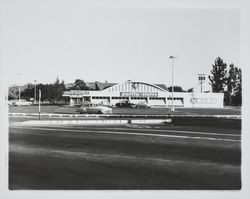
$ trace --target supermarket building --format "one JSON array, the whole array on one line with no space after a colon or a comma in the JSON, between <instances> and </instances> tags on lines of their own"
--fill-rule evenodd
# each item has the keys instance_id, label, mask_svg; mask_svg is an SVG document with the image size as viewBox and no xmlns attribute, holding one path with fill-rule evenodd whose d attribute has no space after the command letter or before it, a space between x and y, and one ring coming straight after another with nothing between
<instances>
[{"instance_id":1,"label":"supermarket building","mask_svg":"<svg viewBox=\"0 0 250 199\"><path fill-rule=\"evenodd\" d=\"M103 84L97 83L98 90L72 90L64 92L63 96L69 97L70 105L71 106L83 104L84 102L99 103L107 105L115 106L115 104L121 101L127 100L132 103L145 103L151 107L170 107L172 102L172 93L168 91L165 85L159 84L152 84L144 82L136 81L132 81L128 80L128 81L121 83L115 84L109 83ZM173 92L173 103L175 107L198 108L223 108L224 94L222 93L205 93L183 92Z\"/></svg>"}]
</instances>

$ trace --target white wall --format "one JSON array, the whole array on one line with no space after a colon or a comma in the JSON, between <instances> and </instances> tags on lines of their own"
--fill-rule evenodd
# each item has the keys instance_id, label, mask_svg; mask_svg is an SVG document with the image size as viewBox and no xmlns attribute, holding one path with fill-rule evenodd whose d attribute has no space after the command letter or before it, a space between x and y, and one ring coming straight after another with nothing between
<instances>
[{"instance_id":1,"label":"white wall","mask_svg":"<svg viewBox=\"0 0 250 199\"><path fill-rule=\"evenodd\" d=\"M197 107L204 108L223 108L224 106L224 94L222 93L185 93L188 95L185 95L184 100L184 107L188 107L199 108Z\"/></svg>"}]
</instances>

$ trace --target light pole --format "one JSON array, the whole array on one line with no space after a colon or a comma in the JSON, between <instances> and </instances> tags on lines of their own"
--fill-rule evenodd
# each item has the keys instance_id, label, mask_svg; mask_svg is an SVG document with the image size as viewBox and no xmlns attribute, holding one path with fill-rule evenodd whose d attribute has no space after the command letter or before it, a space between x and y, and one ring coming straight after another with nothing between
<instances>
[{"instance_id":1,"label":"light pole","mask_svg":"<svg viewBox=\"0 0 250 199\"><path fill-rule=\"evenodd\" d=\"M34 80L34 87L35 85L34 90L34 104L36 104L36 84L37 80Z\"/></svg>"},{"instance_id":2,"label":"light pole","mask_svg":"<svg viewBox=\"0 0 250 199\"><path fill-rule=\"evenodd\" d=\"M38 91L38 117L39 121L40 119L41 115L40 117L41 113L41 101L42 93L40 89Z\"/></svg>"},{"instance_id":3,"label":"light pole","mask_svg":"<svg viewBox=\"0 0 250 199\"><path fill-rule=\"evenodd\" d=\"M173 103L173 92L174 88L173 84L174 78L174 59L178 58L174 56L172 56L168 57L172 60L172 100L171 111L175 111Z\"/></svg>"},{"instance_id":4,"label":"light pole","mask_svg":"<svg viewBox=\"0 0 250 199\"><path fill-rule=\"evenodd\" d=\"M19 103L20 101L21 95L21 91L20 82L19 83L19 90L18 88L19 92ZM17 74L19 77L20 80L20 75L22 74L18 73Z\"/></svg>"},{"instance_id":5,"label":"light pole","mask_svg":"<svg viewBox=\"0 0 250 199\"><path fill-rule=\"evenodd\" d=\"M39 99L38 103L39 109L38 113L39 119L40 120L41 104L41 90L39 88Z\"/></svg>"}]
</instances>

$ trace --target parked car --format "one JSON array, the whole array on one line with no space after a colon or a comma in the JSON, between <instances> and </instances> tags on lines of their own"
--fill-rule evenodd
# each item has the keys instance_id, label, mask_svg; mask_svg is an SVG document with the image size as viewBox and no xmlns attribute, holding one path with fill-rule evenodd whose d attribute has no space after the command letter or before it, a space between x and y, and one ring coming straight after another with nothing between
<instances>
[{"instance_id":1,"label":"parked car","mask_svg":"<svg viewBox=\"0 0 250 199\"><path fill-rule=\"evenodd\" d=\"M48 100L44 100L40 103L43 104L51 104L53 103Z\"/></svg>"},{"instance_id":2,"label":"parked car","mask_svg":"<svg viewBox=\"0 0 250 199\"><path fill-rule=\"evenodd\" d=\"M136 104L136 108L150 108L150 106L149 106L145 103L141 102L141 103Z\"/></svg>"},{"instance_id":3,"label":"parked car","mask_svg":"<svg viewBox=\"0 0 250 199\"><path fill-rule=\"evenodd\" d=\"M12 101L8 101L8 105L14 105L14 102Z\"/></svg>"},{"instance_id":4,"label":"parked car","mask_svg":"<svg viewBox=\"0 0 250 199\"><path fill-rule=\"evenodd\" d=\"M17 100L8 100L8 105L13 105L11 106L15 105L15 102L19 101Z\"/></svg>"},{"instance_id":5,"label":"parked car","mask_svg":"<svg viewBox=\"0 0 250 199\"><path fill-rule=\"evenodd\" d=\"M29 106L33 103L32 102L24 100L26 99L21 99L16 101L15 101L13 105L16 106Z\"/></svg>"},{"instance_id":6,"label":"parked car","mask_svg":"<svg viewBox=\"0 0 250 199\"><path fill-rule=\"evenodd\" d=\"M128 101L122 101L117 103L116 102L116 107L123 108L136 108L136 104L132 103L131 103Z\"/></svg>"},{"instance_id":7,"label":"parked car","mask_svg":"<svg viewBox=\"0 0 250 199\"><path fill-rule=\"evenodd\" d=\"M80 107L80 113L95 114L107 114L112 113L112 108L110 108L106 106L94 104L90 104L89 106L84 106L84 105Z\"/></svg>"}]
</instances>

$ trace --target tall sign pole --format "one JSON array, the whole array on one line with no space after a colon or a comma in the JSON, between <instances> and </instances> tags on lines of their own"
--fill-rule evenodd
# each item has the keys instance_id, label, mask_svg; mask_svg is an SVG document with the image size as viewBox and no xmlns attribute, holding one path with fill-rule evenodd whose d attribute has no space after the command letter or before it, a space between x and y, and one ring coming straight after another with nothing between
<instances>
[{"instance_id":1,"label":"tall sign pole","mask_svg":"<svg viewBox=\"0 0 250 199\"><path fill-rule=\"evenodd\" d=\"M174 96L173 98L174 87L173 85L174 79L174 59L178 58L174 56L172 56L168 57L172 60L172 98L171 103L172 101L171 107L171 111L175 111L173 103Z\"/></svg>"},{"instance_id":2,"label":"tall sign pole","mask_svg":"<svg viewBox=\"0 0 250 199\"><path fill-rule=\"evenodd\" d=\"M202 85L205 80L205 74L198 74L198 81L200 82L201 88L201 94L203 92L203 88Z\"/></svg>"},{"instance_id":3,"label":"tall sign pole","mask_svg":"<svg viewBox=\"0 0 250 199\"><path fill-rule=\"evenodd\" d=\"M41 90L39 88L39 114L38 112L39 116L39 120L40 120L40 116L41 108Z\"/></svg>"}]
</instances>

